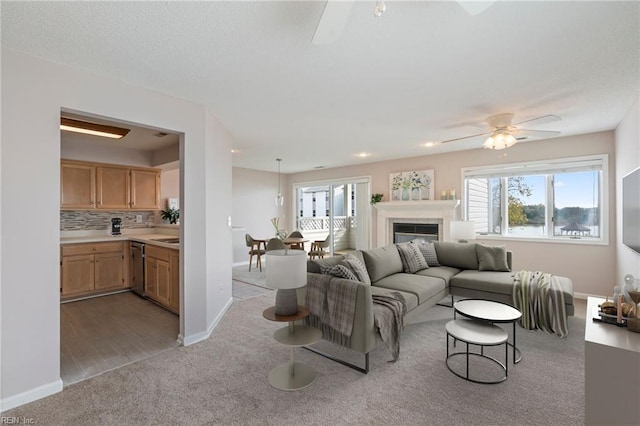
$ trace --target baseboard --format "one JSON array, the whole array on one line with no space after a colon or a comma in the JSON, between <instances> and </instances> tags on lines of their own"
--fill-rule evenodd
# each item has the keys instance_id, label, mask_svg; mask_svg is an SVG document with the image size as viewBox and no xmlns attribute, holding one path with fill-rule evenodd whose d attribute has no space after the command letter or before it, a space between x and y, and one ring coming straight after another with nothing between
<instances>
[{"instance_id":1,"label":"baseboard","mask_svg":"<svg viewBox=\"0 0 640 426\"><path fill-rule=\"evenodd\" d=\"M0 401L0 412L3 412L57 393L63 391L63 383L60 378L55 381L38 387L16 395L4 398Z\"/></svg>"},{"instance_id":2,"label":"baseboard","mask_svg":"<svg viewBox=\"0 0 640 426\"><path fill-rule=\"evenodd\" d=\"M183 346L188 346L199 342L208 339L215 328L219 323L227 311L231 306L233 302L233 298L230 298L222 310L217 316L207 330L203 332L190 335L185 337L179 336L179 341L180 339Z\"/></svg>"},{"instance_id":3,"label":"baseboard","mask_svg":"<svg viewBox=\"0 0 640 426\"><path fill-rule=\"evenodd\" d=\"M594 294L584 293L574 293L574 299L581 299L585 300L589 297L606 298L607 296L598 295Z\"/></svg>"}]
</instances>

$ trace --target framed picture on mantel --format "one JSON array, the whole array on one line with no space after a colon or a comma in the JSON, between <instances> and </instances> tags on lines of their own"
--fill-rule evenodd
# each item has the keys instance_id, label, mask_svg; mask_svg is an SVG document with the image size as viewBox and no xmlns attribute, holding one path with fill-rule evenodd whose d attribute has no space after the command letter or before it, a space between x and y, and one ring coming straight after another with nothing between
<instances>
[{"instance_id":1,"label":"framed picture on mantel","mask_svg":"<svg viewBox=\"0 0 640 426\"><path fill-rule=\"evenodd\" d=\"M430 200L434 200L434 170L425 170L413 171L390 173L390 197L391 201L407 201Z\"/></svg>"}]
</instances>

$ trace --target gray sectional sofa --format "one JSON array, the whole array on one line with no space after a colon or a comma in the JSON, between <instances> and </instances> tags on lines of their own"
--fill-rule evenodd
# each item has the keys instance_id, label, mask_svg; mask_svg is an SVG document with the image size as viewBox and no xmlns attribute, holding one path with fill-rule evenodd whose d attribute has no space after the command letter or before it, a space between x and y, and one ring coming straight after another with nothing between
<instances>
[{"instance_id":1,"label":"gray sectional sofa","mask_svg":"<svg viewBox=\"0 0 640 426\"><path fill-rule=\"evenodd\" d=\"M437 255L437 263L431 258L431 264L440 264L406 274L401 254L395 244L378 248L351 253L363 262L370 278L371 284L360 283L357 290L355 318L349 348L366 355L366 368L360 371L368 371L368 354L379 342L379 336L374 325L372 294L384 294L394 291L401 292L406 302L407 312L405 316L405 324L409 324L417 319L422 312L436 304L448 296L460 296L464 298L476 298L512 304L513 278L514 272L511 272L511 251L506 253L506 260L496 265L491 252L487 253L486 247L471 243L434 242L433 246ZM330 267L343 261L344 256L336 256L328 258L307 261L307 272L311 274L326 271ZM571 279L561 277L560 282L564 295L567 315L573 315L573 291ZM304 304L305 293L303 288L298 294L300 304Z\"/></svg>"}]
</instances>

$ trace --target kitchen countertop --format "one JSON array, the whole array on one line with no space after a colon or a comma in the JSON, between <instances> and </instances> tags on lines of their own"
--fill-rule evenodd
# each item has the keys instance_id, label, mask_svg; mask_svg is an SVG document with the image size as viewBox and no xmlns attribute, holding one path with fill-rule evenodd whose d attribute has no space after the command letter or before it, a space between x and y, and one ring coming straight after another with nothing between
<instances>
[{"instance_id":1,"label":"kitchen countertop","mask_svg":"<svg viewBox=\"0 0 640 426\"><path fill-rule=\"evenodd\" d=\"M176 243L169 243L158 241L158 239L175 238L179 238L178 235L154 233L150 233L146 234L126 234L118 236L112 236L107 234L95 235L72 236L60 237L60 245L98 242L125 241L133 241L150 244L175 249L179 249L180 245Z\"/></svg>"}]
</instances>

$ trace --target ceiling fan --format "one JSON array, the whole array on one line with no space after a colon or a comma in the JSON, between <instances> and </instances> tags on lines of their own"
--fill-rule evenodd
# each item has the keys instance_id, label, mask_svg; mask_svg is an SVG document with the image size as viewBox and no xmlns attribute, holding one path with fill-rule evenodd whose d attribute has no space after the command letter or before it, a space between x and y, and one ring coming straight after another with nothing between
<instances>
[{"instance_id":1,"label":"ceiling fan","mask_svg":"<svg viewBox=\"0 0 640 426\"><path fill-rule=\"evenodd\" d=\"M541 138L545 138L559 135L561 131L524 129L517 127L523 124L532 125L540 125L560 121L561 117L554 115L545 115L512 124L514 113L501 113L489 117L486 121L489 127L488 131L481 133L443 141L439 143L446 143L484 136L489 136L482 145L486 148L499 150L513 146L517 141L526 139L530 137Z\"/></svg>"},{"instance_id":2,"label":"ceiling fan","mask_svg":"<svg viewBox=\"0 0 640 426\"><path fill-rule=\"evenodd\" d=\"M331 43L337 40L344 31L352 8L356 0L327 0L325 7L319 21L312 39L313 45L322 45ZM454 0L470 15L474 16L481 13L492 5L497 0ZM383 0L370 0L372 4L376 3L373 12L374 17L379 17L387 10Z\"/></svg>"}]
</instances>

